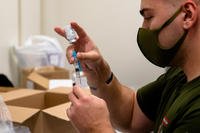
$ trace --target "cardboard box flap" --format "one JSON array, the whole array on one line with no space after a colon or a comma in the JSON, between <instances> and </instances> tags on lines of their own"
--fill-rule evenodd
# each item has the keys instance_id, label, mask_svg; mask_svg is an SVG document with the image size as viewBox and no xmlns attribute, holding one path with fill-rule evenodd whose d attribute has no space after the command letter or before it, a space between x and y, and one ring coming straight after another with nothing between
<instances>
[{"instance_id":1,"label":"cardboard box flap","mask_svg":"<svg viewBox=\"0 0 200 133\"><path fill-rule=\"evenodd\" d=\"M7 106L9 110L12 115L11 118L12 116L12 121L18 123L22 123L34 115L40 111L39 109L34 109L22 107L16 106Z\"/></svg>"},{"instance_id":2,"label":"cardboard box flap","mask_svg":"<svg viewBox=\"0 0 200 133\"><path fill-rule=\"evenodd\" d=\"M17 89L19 90L14 90L3 94L1 95L3 98L5 102L12 100L14 100L19 98L28 96L37 94L42 93L44 92L42 91L37 90L23 89Z\"/></svg>"},{"instance_id":3,"label":"cardboard box flap","mask_svg":"<svg viewBox=\"0 0 200 133\"><path fill-rule=\"evenodd\" d=\"M4 92L2 93L7 92L11 91L16 90L16 88L10 87L0 87L0 92Z\"/></svg>"},{"instance_id":4,"label":"cardboard box flap","mask_svg":"<svg viewBox=\"0 0 200 133\"><path fill-rule=\"evenodd\" d=\"M20 76L20 86L25 87L33 88L33 86L31 85L34 85L34 88L37 89L45 89L45 88L35 83L35 84L29 84L31 83L26 81L28 81L28 76L32 73L34 72L43 77L47 79L69 79L69 70L68 70L64 68L53 66L44 66L40 67L28 68L23 68ZM31 80L32 82L32 79Z\"/></svg>"},{"instance_id":5,"label":"cardboard box flap","mask_svg":"<svg viewBox=\"0 0 200 133\"><path fill-rule=\"evenodd\" d=\"M45 66L41 67L37 67L33 69L39 73L48 73L57 72L58 71L59 72L68 71L64 68L63 68L55 66Z\"/></svg>"},{"instance_id":6,"label":"cardboard box flap","mask_svg":"<svg viewBox=\"0 0 200 133\"><path fill-rule=\"evenodd\" d=\"M49 80L46 78L35 72L31 73L28 77L28 79L37 84L43 87L48 89L49 87Z\"/></svg>"},{"instance_id":7,"label":"cardboard box flap","mask_svg":"<svg viewBox=\"0 0 200 133\"><path fill-rule=\"evenodd\" d=\"M66 103L56 106L43 110L43 112L49 114L50 115L66 121L69 121L69 117L68 119L66 112L66 109L70 107L71 103L69 102L67 103Z\"/></svg>"}]
</instances>

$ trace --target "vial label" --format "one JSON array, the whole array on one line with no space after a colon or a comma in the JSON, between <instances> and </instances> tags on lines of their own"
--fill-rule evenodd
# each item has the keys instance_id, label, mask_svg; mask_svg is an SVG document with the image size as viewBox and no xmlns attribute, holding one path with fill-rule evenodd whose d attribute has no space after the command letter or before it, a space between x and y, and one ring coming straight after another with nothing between
<instances>
[{"instance_id":1,"label":"vial label","mask_svg":"<svg viewBox=\"0 0 200 133\"><path fill-rule=\"evenodd\" d=\"M74 82L73 86L76 85L80 86L82 88L88 88L87 79L84 75L82 71L80 72L80 76L77 77L76 74L76 72L73 73L72 78L73 84Z\"/></svg>"},{"instance_id":2,"label":"vial label","mask_svg":"<svg viewBox=\"0 0 200 133\"><path fill-rule=\"evenodd\" d=\"M67 25L66 27L65 25L64 31L65 29L66 39L70 42L68 43L73 43L77 41L78 36L76 32L71 26L72 25Z\"/></svg>"}]
</instances>

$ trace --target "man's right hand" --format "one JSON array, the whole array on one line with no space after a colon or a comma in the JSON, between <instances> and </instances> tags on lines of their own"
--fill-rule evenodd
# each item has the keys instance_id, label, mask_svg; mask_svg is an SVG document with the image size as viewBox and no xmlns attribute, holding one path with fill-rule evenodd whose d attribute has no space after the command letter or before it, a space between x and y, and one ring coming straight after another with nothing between
<instances>
[{"instance_id":1,"label":"man's right hand","mask_svg":"<svg viewBox=\"0 0 200 133\"><path fill-rule=\"evenodd\" d=\"M78 39L75 43L68 46L66 53L67 53L67 58L69 63L72 64L74 63L74 59L72 56L72 52L74 49L77 53L77 57L80 61L85 75L87 76L88 80L88 84L93 87L97 87L100 82L103 81L103 82L106 81L109 76L111 72L109 67L101 55L98 49L94 43L86 33L77 23L73 22L71 24L72 28L76 31L78 35ZM66 38L64 29L59 27L56 27L55 30L58 34Z\"/></svg>"}]
</instances>

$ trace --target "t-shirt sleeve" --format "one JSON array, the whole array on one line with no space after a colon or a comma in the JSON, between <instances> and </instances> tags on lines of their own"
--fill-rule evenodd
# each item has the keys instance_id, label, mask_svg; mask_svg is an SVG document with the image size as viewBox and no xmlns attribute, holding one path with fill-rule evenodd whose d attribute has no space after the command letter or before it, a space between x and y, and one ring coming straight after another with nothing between
<instances>
[{"instance_id":1,"label":"t-shirt sleeve","mask_svg":"<svg viewBox=\"0 0 200 133\"><path fill-rule=\"evenodd\" d=\"M139 106L143 112L150 120L155 121L156 117L156 113L158 108L161 97L162 91L163 93L163 89L165 78L165 74L164 74L160 76L156 81L152 82L149 84L141 88L137 91L137 95L136 95Z\"/></svg>"},{"instance_id":2,"label":"t-shirt sleeve","mask_svg":"<svg viewBox=\"0 0 200 133\"><path fill-rule=\"evenodd\" d=\"M173 81L176 76L183 72L182 71L180 68L169 68L166 73L162 74L158 79L153 82L152 82L141 88L137 91L137 95L136 95L139 106L143 112L150 120L155 121L156 119L157 111L159 107L163 92L165 90L165 86L167 85L169 81Z\"/></svg>"}]
</instances>

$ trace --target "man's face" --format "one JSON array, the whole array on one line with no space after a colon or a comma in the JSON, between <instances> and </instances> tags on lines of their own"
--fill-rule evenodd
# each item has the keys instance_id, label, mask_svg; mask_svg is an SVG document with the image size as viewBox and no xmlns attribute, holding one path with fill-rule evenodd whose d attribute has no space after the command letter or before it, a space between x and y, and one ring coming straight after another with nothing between
<instances>
[{"instance_id":1,"label":"man's face","mask_svg":"<svg viewBox=\"0 0 200 133\"><path fill-rule=\"evenodd\" d=\"M143 17L144 18L142 27L144 28L151 29L156 29L163 25L180 7L174 5L166 0L141 0L141 7L140 12ZM181 19L177 19L179 18L179 14L176 19L169 25L162 30L159 35L159 40L161 44L160 48L167 49L172 48L174 44L180 37L184 33L180 24L181 23Z\"/></svg>"}]
</instances>

